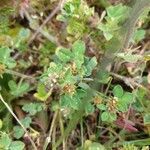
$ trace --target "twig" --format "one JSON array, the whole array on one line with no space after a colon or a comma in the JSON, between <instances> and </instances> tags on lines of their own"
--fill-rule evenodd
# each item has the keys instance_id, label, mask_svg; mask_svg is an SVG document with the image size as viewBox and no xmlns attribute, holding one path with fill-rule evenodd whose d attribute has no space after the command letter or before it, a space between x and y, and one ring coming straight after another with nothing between
<instances>
[{"instance_id":1,"label":"twig","mask_svg":"<svg viewBox=\"0 0 150 150\"><path fill-rule=\"evenodd\" d=\"M52 136L52 150L57 150L54 146L56 142L56 126L54 126Z\"/></svg>"},{"instance_id":2,"label":"twig","mask_svg":"<svg viewBox=\"0 0 150 150\"><path fill-rule=\"evenodd\" d=\"M145 51L148 47L150 45L150 41L149 41L145 43L143 48L141 49L140 54L141 55L143 55Z\"/></svg>"},{"instance_id":3,"label":"twig","mask_svg":"<svg viewBox=\"0 0 150 150\"><path fill-rule=\"evenodd\" d=\"M115 131L111 128L109 126L108 128L100 126L98 126L96 127L104 130L103 133L104 135L105 133L105 132L109 131L115 135L116 136L115 139L117 139L117 138L121 141L123 141L122 137ZM114 140L113 138L112 140Z\"/></svg>"},{"instance_id":4,"label":"twig","mask_svg":"<svg viewBox=\"0 0 150 150\"><path fill-rule=\"evenodd\" d=\"M132 78L128 78L124 76L119 75L115 73L111 72L110 74L115 77L123 81L124 81L124 83L131 87L133 89L135 88L133 86L139 87L149 92L150 94L150 92L147 88L133 80Z\"/></svg>"},{"instance_id":5,"label":"twig","mask_svg":"<svg viewBox=\"0 0 150 150\"><path fill-rule=\"evenodd\" d=\"M11 109L9 105L6 103L1 94L0 95L0 99L4 105L5 105L8 110L16 120L18 123L22 128L28 137L28 138L30 141L34 149L35 150L37 150L37 148L34 142L30 136L28 132L24 126L15 114Z\"/></svg>"},{"instance_id":6,"label":"twig","mask_svg":"<svg viewBox=\"0 0 150 150\"><path fill-rule=\"evenodd\" d=\"M64 134L64 127L62 117L61 111L59 111L59 120L61 133L62 137ZM66 147L65 141L65 137L63 140L63 150L64 150L68 149Z\"/></svg>"},{"instance_id":7,"label":"twig","mask_svg":"<svg viewBox=\"0 0 150 150\"><path fill-rule=\"evenodd\" d=\"M63 6L64 5L66 0L60 0L60 1L57 6L50 14L45 20L41 26L39 27L38 28L31 38L28 43L29 44L34 40L38 33L40 33L43 27L54 17Z\"/></svg>"},{"instance_id":8,"label":"twig","mask_svg":"<svg viewBox=\"0 0 150 150\"><path fill-rule=\"evenodd\" d=\"M12 70L6 69L5 68L5 73L6 73L17 76L19 77L28 79L36 81L36 78L26 75L23 74Z\"/></svg>"},{"instance_id":9,"label":"twig","mask_svg":"<svg viewBox=\"0 0 150 150\"><path fill-rule=\"evenodd\" d=\"M40 33L50 41L54 43L59 46L60 45L57 38L52 36L53 35L51 35L46 31L45 31L41 28L40 30L40 28L37 24L34 28L34 26L31 27L35 32L38 28L39 29L39 33ZM31 24L33 21L31 17L27 11L24 11L24 13L27 19ZM28 44L28 45L34 40L30 41L29 39Z\"/></svg>"},{"instance_id":10,"label":"twig","mask_svg":"<svg viewBox=\"0 0 150 150\"><path fill-rule=\"evenodd\" d=\"M84 141L83 128L83 120L80 121L80 126L81 138L81 147L85 146L84 145Z\"/></svg>"},{"instance_id":11,"label":"twig","mask_svg":"<svg viewBox=\"0 0 150 150\"><path fill-rule=\"evenodd\" d=\"M48 137L46 139L46 141L45 141L43 150L46 150L47 148L47 147L51 141L51 138L52 134L55 124L58 114L59 111L57 110L54 115L53 118L49 132Z\"/></svg>"},{"instance_id":12,"label":"twig","mask_svg":"<svg viewBox=\"0 0 150 150\"><path fill-rule=\"evenodd\" d=\"M107 94L112 82L112 76L109 81L106 89L104 93L105 93L106 96Z\"/></svg>"}]
</instances>

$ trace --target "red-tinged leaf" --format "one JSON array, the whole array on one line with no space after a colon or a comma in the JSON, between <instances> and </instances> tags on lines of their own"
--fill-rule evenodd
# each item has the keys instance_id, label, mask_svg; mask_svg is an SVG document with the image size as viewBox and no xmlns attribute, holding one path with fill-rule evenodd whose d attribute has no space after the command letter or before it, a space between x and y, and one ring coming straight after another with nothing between
<instances>
[{"instance_id":1,"label":"red-tinged leaf","mask_svg":"<svg viewBox=\"0 0 150 150\"><path fill-rule=\"evenodd\" d=\"M121 118L120 118L116 120L115 123L117 126L123 129L124 129L129 132L137 132L138 130L134 127L135 125L132 121L123 119Z\"/></svg>"}]
</instances>

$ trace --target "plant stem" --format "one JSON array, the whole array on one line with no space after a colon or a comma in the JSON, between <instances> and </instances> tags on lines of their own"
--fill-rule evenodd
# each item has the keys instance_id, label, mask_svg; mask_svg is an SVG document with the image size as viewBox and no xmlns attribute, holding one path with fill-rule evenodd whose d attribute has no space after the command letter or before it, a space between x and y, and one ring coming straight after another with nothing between
<instances>
[{"instance_id":1,"label":"plant stem","mask_svg":"<svg viewBox=\"0 0 150 150\"><path fill-rule=\"evenodd\" d=\"M28 43L29 44L33 41L38 34L39 33L40 33L43 27L56 15L63 6L64 5L66 0L60 0L59 4L57 6L50 14L45 20L41 26L37 28L36 32L35 32L31 38Z\"/></svg>"},{"instance_id":2,"label":"plant stem","mask_svg":"<svg viewBox=\"0 0 150 150\"><path fill-rule=\"evenodd\" d=\"M36 78L35 78L31 76L25 75L21 73L11 70L7 69L5 69L5 73L6 73L17 76L23 78L29 79L35 81L36 81Z\"/></svg>"},{"instance_id":3,"label":"plant stem","mask_svg":"<svg viewBox=\"0 0 150 150\"><path fill-rule=\"evenodd\" d=\"M53 130L52 137L52 150L57 150L54 146L56 142L56 127L55 125Z\"/></svg>"},{"instance_id":4,"label":"plant stem","mask_svg":"<svg viewBox=\"0 0 150 150\"><path fill-rule=\"evenodd\" d=\"M108 83L108 85L104 93L105 93L106 96L111 85L112 79L112 77L111 77Z\"/></svg>"},{"instance_id":5,"label":"plant stem","mask_svg":"<svg viewBox=\"0 0 150 150\"><path fill-rule=\"evenodd\" d=\"M149 93L150 93L150 91L145 87L139 83L138 83L131 78L128 78L124 76L122 76L118 74L111 72L110 74L115 77L123 81L124 83L132 88L133 88L133 86L139 87L143 89Z\"/></svg>"},{"instance_id":6,"label":"plant stem","mask_svg":"<svg viewBox=\"0 0 150 150\"><path fill-rule=\"evenodd\" d=\"M62 117L61 111L59 111L59 120L60 126L61 136L64 136L64 127ZM66 150L67 149L65 143L65 137L63 140L63 150Z\"/></svg>"},{"instance_id":7,"label":"plant stem","mask_svg":"<svg viewBox=\"0 0 150 150\"><path fill-rule=\"evenodd\" d=\"M38 150L34 142L30 136L28 132L24 126L15 114L11 109L9 105L6 103L1 94L0 95L0 99L4 105L5 105L8 110L16 120L20 126L21 126L28 137L28 138L30 141L34 149L34 150Z\"/></svg>"},{"instance_id":8,"label":"plant stem","mask_svg":"<svg viewBox=\"0 0 150 150\"><path fill-rule=\"evenodd\" d=\"M83 120L81 118L80 124L81 136L81 145L83 148L84 144L84 140L83 129Z\"/></svg>"},{"instance_id":9,"label":"plant stem","mask_svg":"<svg viewBox=\"0 0 150 150\"><path fill-rule=\"evenodd\" d=\"M49 132L48 137L47 137L45 142L44 145L43 150L46 150L49 144L52 140L51 139L52 134L56 121L56 120L58 116L59 111L57 110L54 114L53 118Z\"/></svg>"}]
</instances>

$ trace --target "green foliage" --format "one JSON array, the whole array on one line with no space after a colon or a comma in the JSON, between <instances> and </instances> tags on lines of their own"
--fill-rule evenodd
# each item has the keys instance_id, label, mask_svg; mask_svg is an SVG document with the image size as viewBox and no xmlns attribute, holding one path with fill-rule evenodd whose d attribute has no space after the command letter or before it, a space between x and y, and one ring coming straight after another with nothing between
<instances>
[{"instance_id":1,"label":"green foliage","mask_svg":"<svg viewBox=\"0 0 150 150\"><path fill-rule=\"evenodd\" d=\"M103 84L107 84L110 80L111 78L108 72L104 70L103 70L99 72L99 82Z\"/></svg>"},{"instance_id":2,"label":"green foliage","mask_svg":"<svg viewBox=\"0 0 150 150\"><path fill-rule=\"evenodd\" d=\"M117 119L117 115L115 113L111 113L111 112L106 111L101 114L101 118L103 122L112 122L116 120Z\"/></svg>"},{"instance_id":3,"label":"green foliage","mask_svg":"<svg viewBox=\"0 0 150 150\"><path fill-rule=\"evenodd\" d=\"M28 103L30 104L26 104L21 108L26 112L30 114L28 115L35 115L36 113L41 111L42 109L43 111L43 105L40 103Z\"/></svg>"},{"instance_id":4,"label":"green foliage","mask_svg":"<svg viewBox=\"0 0 150 150\"><path fill-rule=\"evenodd\" d=\"M29 128L30 125L32 121L30 117L25 117L25 118L21 120L21 122L25 128Z\"/></svg>"},{"instance_id":5,"label":"green foliage","mask_svg":"<svg viewBox=\"0 0 150 150\"><path fill-rule=\"evenodd\" d=\"M0 106L0 149L17 150L23 150L28 142L26 139L26 134L23 129L13 117L24 118L20 120L23 126L28 130L32 140L40 147L39 143L46 149L52 146L51 149L57 149L61 143L68 150L71 141L73 143L79 142L74 147L82 145L78 150L102 150L116 148L115 144L119 145L121 150L139 150L140 148L135 146L149 145L149 138L145 138L145 134L149 133L150 118L149 103L149 62L150 58L148 53L149 45L144 45L147 40L149 19L147 9L150 5L150 0L137 0L132 8L125 3L117 2L120 4L111 5L109 1L99 0L85 1L87 0L67 0L60 10L53 8L57 3L57 0L47 1L33 0L32 2L28 1L20 1L14 4L17 10L15 16L13 16L13 9L5 7L0 9L0 95L2 95ZM128 127L132 129L135 122L135 127L140 129L141 135L131 134L127 137L126 132ZM53 15L53 9L57 12L47 24L44 20L48 14ZM57 42L53 43L54 40L44 39L53 35ZM116 125L119 119L123 125L119 129ZM81 126L74 130L77 124L82 120ZM117 63L113 64L114 59L117 55ZM143 45L138 50L136 44ZM144 139L136 140L142 135ZM147 147L141 147L142 150L147 150ZM14 139L19 139L22 141L14 141ZM142 63L143 67L137 66ZM125 120L130 121L124 124ZM131 141L124 141L129 138ZM69 135L73 129L73 134ZM100 130L96 127L102 127ZM21 13L21 17L17 16ZM130 108L133 112L129 112ZM57 20L55 17L57 13Z\"/></svg>"},{"instance_id":6,"label":"green foliage","mask_svg":"<svg viewBox=\"0 0 150 150\"><path fill-rule=\"evenodd\" d=\"M24 131L22 127L17 125L18 126L14 126L13 131L13 136L17 139L21 138L24 134ZM29 128L31 123L32 123L32 119L29 117L25 117L25 118L21 120L22 125L26 128Z\"/></svg>"},{"instance_id":7,"label":"green foliage","mask_svg":"<svg viewBox=\"0 0 150 150\"><path fill-rule=\"evenodd\" d=\"M97 63L96 57L94 57L90 59L87 59L87 64L85 64L86 70L86 76L90 76L91 75L94 68L96 67Z\"/></svg>"},{"instance_id":8,"label":"green foliage","mask_svg":"<svg viewBox=\"0 0 150 150\"><path fill-rule=\"evenodd\" d=\"M124 22L128 15L129 11L129 7L125 6L124 6L121 4L115 6L111 6L107 8L106 7L107 16L105 17L106 23L101 23L98 25L98 29L100 29L103 33L103 34L107 41L108 41L114 37L114 36L118 36L116 34L118 30L119 32L120 26L120 24Z\"/></svg>"},{"instance_id":9,"label":"green foliage","mask_svg":"<svg viewBox=\"0 0 150 150\"><path fill-rule=\"evenodd\" d=\"M86 114L92 114L95 110L94 106L90 103L87 103L85 107L85 110Z\"/></svg>"},{"instance_id":10,"label":"green foliage","mask_svg":"<svg viewBox=\"0 0 150 150\"><path fill-rule=\"evenodd\" d=\"M45 86L42 84L38 84L37 91L38 92L33 95L38 99L42 101L46 101L46 99L50 96L51 92L47 93L46 90Z\"/></svg>"},{"instance_id":11,"label":"green foliage","mask_svg":"<svg viewBox=\"0 0 150 150\"><path fill-rule=\"evenodd\" d=\"M133 99L133 94L129 92L124 92L121 86L120 85L116 85L113 89L113 92L114 98L117 98L117 108L119 111L126 112L128 109L129 104L133 103L134 102Z\"/></svg>"},{"instance_id":12,"label":"green foliage","mask_svg":"<svg viewBox=\"0 0 150 150\"><path fill-rule=\"evenodd\" d=\"M124 145L122 149L123 150L138 150L138 148L136 146L132 145Z\"/></svg>"},{"instance_id":13,"label":"green foliage","mask_svg":"<svg viewBox=\"0 0 150 150\"><path fill-rule=\"evenodd\" d=\"M0 118L0 130L2 128L3 124L2 120Z\"/></svg>"},{"instance_id":14,"label":"green foliage","mask_svg":"<svg viewBox=\"0 0 150 150\"><path fill-rule=\"evenodd\" d=\"M55 52L56 47L57 48L55 44L49 41L45 41L43 45L40 49L40 53L39 57L40 63L41 66L46 67L48 66L52 58L52 56Z\"/></svg>"},{"instance_id":15,"label":"green foliage","mask_svg":"<svg viewBox=\"0 0 150 150\"><path fill-rule=\"evenodd\" d=\"M23 150L25 146L24 143L23 143L20 141L13 141L10 145L10 150Z\"/></svg>"},{"instance_id":16,"label":"green foliage","mask_svg":"<svg viewBox=\"0 0 150 150\"><path fill-rule=\"evenodd\" d=\"M100 23L97 28L102 31L104 36L107 41L111 41L110 40L117 37L119 39L123 38L121 37L120 36L120 32L124 32L121 30L125 30L121 27L124 22L125 22L127 17L129 16L131 8L127 6L120 4L114 6L110 6L106 8L107 16L104 17L105 21ZM137 43L143 39L144 39L145 35L145 30L144 30L141 28L137 29L136 29L133 36L132 35L132 40L130 40L134 43ZM140 18L141 20L147 16L147 10L143 15L142 17L142 14ZM126 26L128 26L127 23Z\"/></svg>"},{"instance_id":17,"label":"green foliage","mask_svg":"<svg viewBox=\"0 0 150 150\"><path fill-rule=\"evenodd\" d=\"M102 145L98 143L94 142L89 146L89 148L87 149L92 150L96 150L94 149L99 150L105 150L105 147Z\"/></svg>"},{"instance_id":18,"label":"green foliage","mask_svg":"<svg viewBox=\"0 0 150 150\"><path fill-rule=\"evenodd\" d=\"M10 92L11 94L17 97L20 96L21 96L26 93L29 89L29 85L30 84L26 83L23 82L17 85L15 82L16 81L11 80L10 82L9 80L8 86L9 84Z\"/></svg>"},{"instance_id":19,"label":"green foliage","mask_svg":"<svg viewBox=\"0 0 150 150\"><path fill-rule=\"evenodd\" d=\"M89 140L86 140L84 144L83 148L79 148L76 150L106 150L104 146L99 143L93 142Z\"/></svg>"},{"instance_id":20,"label":"green foliage","mask_svg":"<svg viewBox=\"0 0 150 150\"><path fill-rule=\"evenodd\" d=\"M58 21L59 20L67 23L67 32L69 35L69 37L67 38L69 41L73 39L78 39L82 37L85 32L88 32L88 28L87 24L88 20L94 13L94 9L89 7L85 1L81 0L69 0L65 5L60 16L59 14L57 17Z\"/></svg>"},{"instance_id":21,"label":"green foliage","mask_svg":"<svg viewBox=\"0 0 150 150\"><path fill-rule=\"evenodd\" d=\"M1 148L8 149L10 145L12 140L9 138L8 134L4 133L1 133L0 142L0 146Z\"/></svg>"},{"instance_id":22,"label":"green foliage","mask_svg":"<svg viewBox=\"0 0 150 150\"><path fill-rule=\"evenodd\" d=\"M29 29L21 28L20 29L17 34L13 41L13 43L14 47L20 50L21 51L26 50L27 46L26 44L25 44L27 40L30 36L30 30Z\"/></svg>"},{"instance_id":23,"label":"green foliage","mask_svg":"<svg viewBox=\"0 0 150 150\"><path fill-rule=\"evenodd\" d=\"M109 98L107 102L102 101L102 103L96 105L98 109L100 109L102 111L101 116L101 120L105 122L110 122L108 123L115 121L117 118L117 113L123 112L127 112L128 110L129 105L133 103L134 102L133 97L134 95L133 94L129 92L125 92L121 86L120 85L116 85L113 89L112 91L113 93L114 98L113 96L113 98Z\"/></svg>"},{"instance_id":24,"label":"green foliage","mask_svg":"<svg viewBox=\"0 0 150 150\"><path fill-rule=\"evenodd\" d=\"M146 32L146 31L142 29L138 29L137 31L136 29L134 36L133 35L133 40L137 43L142 40L144 39Z\"/></svg>"},{"instance_id":25,"label":"green foliage","mask_svg":"<svg viewBox=\"0 0 150 150\"><path fill-rule=\"evenodd\" d=\"M132 54L132 53L130 50L129 52L123 53L119 53L118 52L117 57L124 59L126 62L135 63L140 60L142 60L142 56L138 54Z\"/></svg>"},{"instance_id":26,"label":"green foliage","mask_svg":"<svg viewBox=\"0 0 150 150\"><path fill-rule=\"evenodd\" d=\"M122 5L123 4L118 4L120 5L112 6L111 6L106 9L108 17L110 18L108 19L115 20L115 18L117 22L123 21L121 20L125 18L127 14L124 13L127 13L128 9L127 7Z\"/></svg>"},{"instance_id":27,"label":"green foliage","mask_svg":"<svg viewBox=\"0 0 150 150\"><path fill-rule=\"evenodd\" d=\"M59 49L56 51L56 55L58 58L62 63L66 63L70 61L74 62L78 70L79 68L80 70L82 63L83 65L84 60L85 46L85 44L81 41L77 41L73 44L72 49L72 51L68 49Z\"/></svg>"},{"instance_id":28,"label":"green foliage","mask_svg":"<svg viewBox=\"0 0 150 150\"><path fill-rule=\"evenodd\" d=\"M9 20L9 16L14 12L13 8L9 7L3 7L1 8L0 6L0 17L1 15L0 20L0 33L7 33L7 32L9 28L9 22L10 24Z\"/></svg>"},{"instance_id":29,"label":"green foliage","mask_svg":"<svg viewBox=\"0 0 150 150\"><path fill-rule=\"evenodd\" d=\"M148 113L144 115L144 125L149 125L150 123L150 113L149 115Z\"/></svg>"},{"instance_id":30,"label":"green foliage","mask_svg":"<svg viewBox=\"0 0 150 150\"><path fill-rule=\"evenodd\" d=\"M116 85L113 89L113 95L116 97L121 98L123 95L123 90L121 86L120 85Z\"/></svg>"},{"instance_id":31,"label":"green foliage","mask_svg":"<svg viewBox=\"0 0 150 150\"><path fill-rule=\"evenodd\" d=\"M23 142L19 141L12 141L9 136L8 134L1 132L0 137L0 147L1 149L16 150L23 150L25 146L25 144Z\"/></svg>"},{"instance_id":32,"label":"green foliage","mask_svg":"<svg viewBox=\"0 0 150 150\"><path fill-rule=\"evenodd\" d=\"M14 60L10 57L11 49L10 49L7 47L0 47L0 63L4 64L5 65L9 68L11 68L15 67L16 64Z\"/></svg>"},{"instance_id":33,"label":"green foliage","mask_svg":"<svg viewBox=\"0 0 150 150\"><path fill-rule=\"evenodd\" d=\"M14 126L13 131L13 133L14 131L13 136L17 139L21 138L24 134L24 129L23 131L22 127L18 126Z\"/></svg>"},{"instance_id":34,"label":"green foliage","mask_svg":"<svg viewBox=\"0 0 150 150\"><path fill-rule=\"evenodd\" d=\"M135 146L131 144L127 144L123 146L124 147L120 149L123 150L148 150L149 148L149 146L144 146L140 148Z\"/></svg>"},{"instance_id":35,"label":"green foliage","mask_svg":"<svg viewBox=\"0 0 150 150\"><path fill-rule=\"evenodd\" d=\"M59 48L56 51L57 61L54 62L50 64L50 66L46 72L44 73L45 75L41 77L41 81L44 81L44 84L48 86L47 83L53 84L51 88L53 87L53 85L57 84L59 85L61 89L60 102L61 107L74 110L78 110L80 107L82 99L85 94L85 88L88 87L83 81L85 76L86 77L90 76L93 70L96 66L97 65L97 61L95 57L91 58L88 58L84 56L85 50L85 45L83 41L79 41L74 42L71 49ZM91 113L94 111L94 107L89 103L88 102L86 109L86 113ZM77 89L77 85L81 87L83 89ZM41 92L44 90L40 90Z\"/></svg>"}]
</instances>

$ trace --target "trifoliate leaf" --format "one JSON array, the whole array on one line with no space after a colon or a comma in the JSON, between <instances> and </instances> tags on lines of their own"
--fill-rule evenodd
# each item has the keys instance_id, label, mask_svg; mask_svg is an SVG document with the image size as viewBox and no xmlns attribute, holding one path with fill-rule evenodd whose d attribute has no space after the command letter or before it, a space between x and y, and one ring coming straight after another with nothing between
<instances>
[{"instance_id":1,"label":"trifoliate leaf","mask_svg":"<svg viewBox=\"0 0 150 150\"><path fill-rule=\"evenodd\" d=\"M8 86L9 84L10 91L12 95L17 96L15 97L21 96L27 92L29 88L29 84L24 82L20 84L17 85L15 81L11 80L10 82L9 80Z\"/></svg>"},{"instance_id":2,"label":"trifoliate leaf","mask_svg":"<svg viewBox=\"0 0 150 150\"><path fill-rule=\"evenodd\" d=\"M25 104L22 108L23 110L31 115L35 115L36 113L41 111L42 109L43 111L43 104L39 103L32 103L28 104Z\"/></svg>"}]
</instances>

